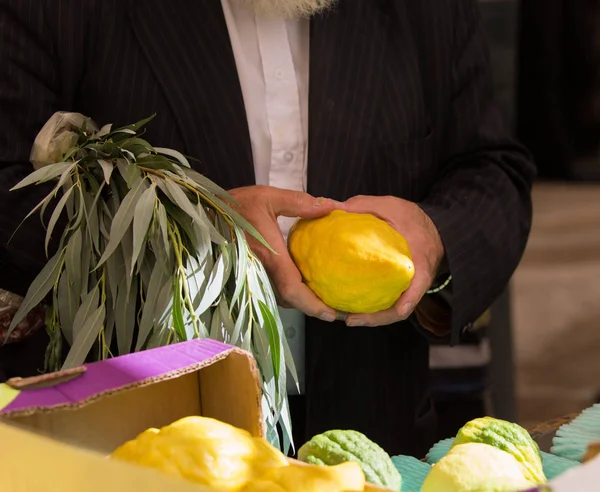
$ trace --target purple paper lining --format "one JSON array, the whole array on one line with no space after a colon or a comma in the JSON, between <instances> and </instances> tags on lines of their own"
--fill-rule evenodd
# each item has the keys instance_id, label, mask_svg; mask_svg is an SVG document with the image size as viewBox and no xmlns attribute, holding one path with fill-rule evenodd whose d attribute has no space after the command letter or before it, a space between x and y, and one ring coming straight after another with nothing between
<instances>
[{"instance_id":1,"label":"purple paper lining","mask_svg":"<svg viewBox=\"0 0 600 492\"><path fill-rule=\"evenodd\" d=\"M87 400L100 394L113 391L125 386L136 384L174 372L208 360L233 348L223 343L208 339L198 339L144 351L86 365L86 372L81 376L53 387L22 391L10 404L0 411L0 415L30 408L51 407L59 405L68 405Z\"/></svg>"}]
</instances>

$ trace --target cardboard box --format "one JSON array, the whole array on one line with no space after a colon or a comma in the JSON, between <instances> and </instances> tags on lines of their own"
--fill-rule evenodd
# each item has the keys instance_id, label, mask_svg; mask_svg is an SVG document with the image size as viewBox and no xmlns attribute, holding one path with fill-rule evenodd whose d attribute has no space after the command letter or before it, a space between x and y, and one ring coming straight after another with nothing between
<instances>
[{"instance_id":1,"label":"cardboard box","mask_svg":"<svg viewBox=\"0 0 600 492\"><path fill-rule=\"evenodd\" d=\"M254 359L246 352L212 340L194 340L85 365L70 371L52 373L34 378L11 380L8 385L15 390L6 390L0 396L0 406L4 400L4 407L0 411L0 421L9 422L66 443L106 454L149 427L163 427L184 416L201 415L214 418L246 430L256 436L264 436L259 378Z\"/></svg>"},{"instance_id":2,"label":"cardboard box","mask_svg":"<svg viewBox=\"0 0 600 492\"><path fill-rule=\"evenodd\" d=\"M265 432L261 409L260 381L254 358L245 351L211 340L194 340L85 365L79 368L25 379L14 379L0 386L0 443L5 451L0 462L0 492L129 492L133 490L183 492L219 492L181 479L165 476L153 470L105 458L117 447L150 427L160 428L186 416L201 415L217 419L248 431L253 435L263 437ZM384 490L369 484L364 491Z\"/></svg>"}]
</instances>

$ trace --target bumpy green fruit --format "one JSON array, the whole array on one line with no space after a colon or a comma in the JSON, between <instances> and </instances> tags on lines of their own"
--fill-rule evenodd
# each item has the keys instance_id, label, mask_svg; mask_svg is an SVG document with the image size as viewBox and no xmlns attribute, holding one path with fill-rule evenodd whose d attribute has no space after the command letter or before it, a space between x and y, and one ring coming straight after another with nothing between
<instances>
[{"instance_id":1,"label":"bumpy green fruit","mask_svg":"<svg viewBox=\"0 0 600 492\"><path fill-rule=\"evenodd\" d=\"M390 457L383 449L360 432L348 430L332 430L314 437L299 449L298 458L302 461L313 464L330 466L350 461L358 463L364 472L367 482L396 491L401 491L402 477L393 464Z\"/></svg>"}]
</instances>

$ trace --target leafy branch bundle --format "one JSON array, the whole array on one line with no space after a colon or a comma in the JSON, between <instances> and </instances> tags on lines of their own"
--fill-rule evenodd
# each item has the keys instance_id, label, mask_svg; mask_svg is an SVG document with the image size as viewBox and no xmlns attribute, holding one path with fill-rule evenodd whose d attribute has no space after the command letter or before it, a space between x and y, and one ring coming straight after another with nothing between
<instances>
[{"instance_id":1,"label":"leafy branch bundle","mask_svg":"<svg viewBox=\"0 0 600 492\"><path fill-rule=\"evenodd\" d=\"M212 338L246 349L255 357L261 374L263 395L262 405L269 440L287 450L291 442L291 426L286 394L286 366L297 379L270 282L262 265L249 248L245 234L249 234L268 247L261 235L229 205L234 199L224 190L191 168L187 159L175 150L153 147L141 137L140 131L149 119L113 131L109 124L98 131L86 129L86 121L77 130L77 143L65 153L61 162L44 166L32 173L12 189L16 189L56 180L54 189L27 216L39 210L42 216L49 203L60 196L47 224L46 251L56 224L66 211L67 222L58 249L32 284L11 326L9 332L36 306L51 294L52 302L47 315L47 329L51 339L46 356L46 370L68 369L90 360L96 360L197 338ZM283 443L278 443L277 422L282 427Z\"/></svg>"}]
</instances>

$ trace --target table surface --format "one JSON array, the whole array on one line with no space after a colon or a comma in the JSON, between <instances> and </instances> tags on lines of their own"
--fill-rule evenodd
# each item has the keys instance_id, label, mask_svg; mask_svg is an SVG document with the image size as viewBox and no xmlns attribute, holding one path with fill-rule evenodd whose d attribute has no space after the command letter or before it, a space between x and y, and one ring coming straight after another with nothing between
<instances>
[{"instance_id":1,"label":"table surface","mask_svg":"<svg viewBox=\"0 0 600 492\"><path fill-rule=\"evenodd\" d=\"M553 419L537 425L527 428L530 434L540 447L540 451L549 452L552 445L552 441L559 427L570 422L578 416L581 412L577 412Z\"/></svg>"}]
</instances>

